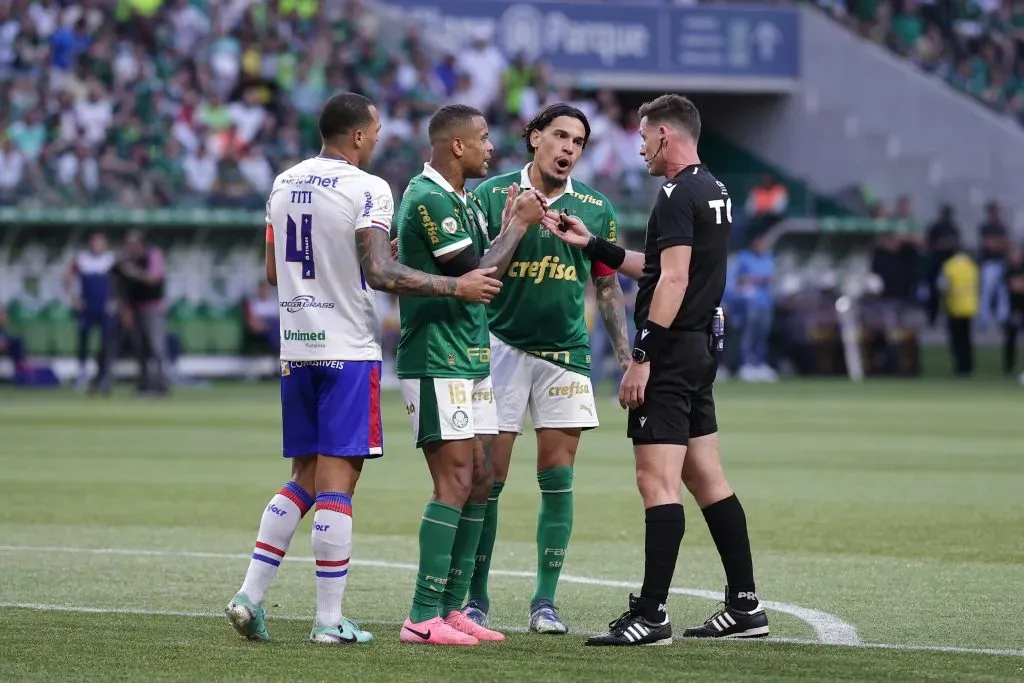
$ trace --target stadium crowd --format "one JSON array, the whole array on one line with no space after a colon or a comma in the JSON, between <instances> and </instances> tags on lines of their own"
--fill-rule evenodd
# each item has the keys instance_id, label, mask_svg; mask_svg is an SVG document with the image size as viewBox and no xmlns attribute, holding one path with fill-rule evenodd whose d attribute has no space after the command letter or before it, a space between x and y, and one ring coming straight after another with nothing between
<instances>
[{"instance_id":1,"label":"stadium crowd","mask_svg":"<svg viewBox=\"0 0 1024 683\"><path fill-rule=\"evenodd\" d=\"M126 207L177 205L261 208L277 171L317 150L316 113L329 92L361 90L381 106L383 140L372 171L389 179L398 195L420 167L426 142L425 120L438 106L455 101L473 105L489 113L497 157L491 167L498 173L523 164L525 153L519 136L526 118L548 101L574 99L551 85L546 64L507 60L483 39L461 53L433 58L415 29L395 35L380 30L379 18L360 0L337 3L199 3L182 0L116 3L112 0L18 0L0 3L0 200L7 204L110 204ZM592 92L579 103L594 126L589 151L576 173L582 180L625 176L628 181L605 185L621 201L637 190L645 174L636 150L636 116L623 113L610 92Z\"/></svg>"},{"instance_id":2,"label":"stadium crowd","mask_svg":"<svg viewBox=\"0 0 1024 683\"><path fill-rule=\"evenodd\" d=\"M247 0L219 3L182 0L13 0L0 4L0 201L6 204L154 206L183 205L260 208L276 172L317 149L316 108L331 91L361 90L382 106L384 138L374 169L401 191L424 157L426 117L444 103L459 101L486 111L493 126L497 173L521 165L524 153L519 136L525 118L551 100L572 101L587 113L594 128L589 150L575 175L599 184L620 204L642 203L643 166L636 152L637 119L622 110L611 92L570 93L552 86L547 64L505 59L495 47L480 39L457 56L429 51L415 29L396 34L381 30L378 14L368 10L366 0L254 3ZM817 2L864 36L886 45L996 109L1024 119L1024 0L969 0L957 3L875 0Z\"/></svg>"},{"instance_id":3,"label":"stadium crowd","mask_svg":"<svg viewBox=\"0 0 1024 683\"><path fill-rule=\"evenodd\" d=\"M863 37L885 45L925 70L945 80L954 88L975 98L994 110L1012 116L1024 126L1024 0L960 0L952 1L918 0L817 0L818 4L833 14Z\"/></svg>"},{"instance_id":4,"label":"stadium crowd","mask_svg":"<svg viewBox=\"0 0 1024 683\"><path fill-rule=\"evenodd\" d=\"M382 139L371 171L388 179L397 198L420 168L427 149L425 120L441 105L459 101L487 111L495 147L492 172L501 173L521 167L526 157L520 134L528 116L550 101L570 101L588 114L593 134L573 176L600 187L621 209L646 201L644 163L637 153L637 117L621 108L611 91L572 92L553 86L547 64L508 59L481 37L457 56L429 50L418 30L387 32L366 0L250 2L204 2L197 0L14 0L0 3L0 205L200 206L261 209L276 172L315 152L319 144L316 115L330 92L361 90L379 104L383 121ZM847 2L816 0L854 30L889 47L1001 111L1024 117L1024 0L967 0L958 3L875 0ZM729 295L737 324L749 322L734 369L754 380L772 377L767 339L773 326L772 255L753 239L785 214L788 201L784 185L768 177L746 197L746 217L737 216L741 253ZM933 322L940 303L941 264L950 256L925 247L927 297L916 293L917 267L900 270L892 265L918 245L903 238L880 241L875 270L885 281L885 298L913 303L927 300ZM1011 246L1007 240L996 258L992 248L982 249L978 315L982 325L1012 318L1003 274ZM595 336L595 380L616 370L599 331ZM912 218L901 204L892 212L875 203L872 217ZM260 337L268 326L254 314L246 319L246 335ZM0 331L0 353L18 352L15 345ZM1016 364L1007 351L1007 371Z\"/></svg>"}]
</instances>

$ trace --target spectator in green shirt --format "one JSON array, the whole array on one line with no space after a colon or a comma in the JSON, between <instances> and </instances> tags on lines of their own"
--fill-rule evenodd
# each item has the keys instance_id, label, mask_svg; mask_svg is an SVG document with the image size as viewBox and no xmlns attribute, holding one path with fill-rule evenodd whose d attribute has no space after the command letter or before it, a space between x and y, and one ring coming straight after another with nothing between
<instances>
[{"instance_id":1,"label":"spectator in green shirt","mask_svg":"<svg viewBox=\"0 0 1024 683\"><path fill-rule=\"evenodd\" d=\"M908 55L915 47L924 34L924 24L914 0L904 0L903 6L893 18L890 27L890 40L894 49L901 54Z\"/></svg>"}]
</instances>

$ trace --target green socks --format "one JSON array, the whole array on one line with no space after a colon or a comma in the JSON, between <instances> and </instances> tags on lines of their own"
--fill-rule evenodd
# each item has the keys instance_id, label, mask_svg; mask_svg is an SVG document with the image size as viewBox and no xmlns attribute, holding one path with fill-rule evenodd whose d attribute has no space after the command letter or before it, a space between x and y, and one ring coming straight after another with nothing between
<instances>
[{"instance_id":1,"label":"green socks","mask_svg":"<svg viewBox=\"0 0 1024 683\"><path fill-rule=\"evenodd\" d=\"M558 580L571 534L573 519L573 502L572 491L573 471L571 467L556 467L541 471L537 475L542 497L537 533L538 570L535 591L532 602L545 601L553 603ZM489 606L488 577L498 525L498 500L505 482L495 482L489 497L476 551L475 568L470 585L470 599L476 602L486 612ZM452 568L456 568L458 553L453 551ZM464 517L477 517L477 514L464 513ZM449 586L455 583L454 576L450 581Z\"/></svg>"},{"instance_id":2,"label":"green socks","mask_svg":"<svg viewBox=\"0 0 1024 683\"><path fill-rule=\"evenodd\" d=\"M558 581L570 538L573 521L573 498L572 491L573 471L571 467L555 467L538 472L537 476L542 496L537 531L538 568L535 592L531 602L546 601L553 604Z\"/></svg>"},{"instance_id":3,"label":"green socks","mask_svg":"<svg viewBox=\"0 0 1024 683\"><path fill-rule=\"evenodd\" d=\"M447 616L450 612L461 610L473 574L475 557L485 523L485 515L489 504L467 502L462 512L451 553L451 563L448 582L441 599L441 617Z\"/></svg>"},{"instance_id":4,"label":"green socks","mask_svg":"<svg viewBox=\"0 0 1024 683\"><path fill-rule=\"evenodd\" d=\"M436 501L431 501L426 505L419 532L420 559L410 618L413 623L419 623L439 616L439 605L449 579L449 570L452 564L452 551L460 521L462 510Z\"/></svg>"},{"instance_id":5,"label":"green socks","mask_svg":"<svg viewBox=\"0 0 1024 683\"><path fill-rule=\"evenodd\" d=\"M470 599L476 601L485 612L489 606L488 581L489 571L496 538L498 522L498 499L506 482L496 481L493 485L486 507L486 513L475 556L475 568L470 587Z\"/></svg>"}]
</instances>

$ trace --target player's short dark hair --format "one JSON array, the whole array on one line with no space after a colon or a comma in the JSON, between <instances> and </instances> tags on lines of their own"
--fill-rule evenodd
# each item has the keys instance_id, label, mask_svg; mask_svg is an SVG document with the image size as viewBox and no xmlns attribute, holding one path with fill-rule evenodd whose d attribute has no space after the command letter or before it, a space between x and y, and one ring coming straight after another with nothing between
<instances>
[{"instance_id":1,"label":"player's short dark hair","mask_svg":"<svg viewBox=\"0 0 1024 683\"><path fill-rule=\"evenodd\" d=\"M451 136L457 130L467 125L475 118L484 116L482 112L472 106L460 104L452 104L441 107L431 118L428 125L428 135L431 144Z\"/></svg>"},{"instance_id":2,"label":"player's short dark hair","mask_svg":"<svg viewBox=\"0 0 1024 683\"><path fill-rule=\"evenodd\" d=\"M701 121L699 112L691 100L681 95L675 94L664 94L640 106L638 113L640 118L647 118L649 123L656 124L670 123L678 125L685 129L696 142L699 138L701 130Z\"/></svg>"},{"instance_id":3,"label":"player's short dark hair","mask_svg":"<svg viewBox=\"0 0 1024 683\"><path fill-rule=\"evenodd\" d=\"M355 129L369 125L373 119L371 108L375 105L367 98L354 92L345 92L333 96L323 105L319 120L319 130L323 140L330 140L346 134Z\"/></svg>"},{"instance_id":4,"label":"player's short dark hair","mask_svg":"<svg viewBox=\"0 0 1024 683\"><path fill-rule=\"evenodd\" d=\"M584 149L588 141L591 133L591 128L587 117L580 109L564 103L555 103L548 106L539 111L525 127L522 136L525 142L528 154L533 155L535 150L530 141L532 131L543 131L557 118L566 116L578 119L584 125Z\"/></svg>"}]
</instances>

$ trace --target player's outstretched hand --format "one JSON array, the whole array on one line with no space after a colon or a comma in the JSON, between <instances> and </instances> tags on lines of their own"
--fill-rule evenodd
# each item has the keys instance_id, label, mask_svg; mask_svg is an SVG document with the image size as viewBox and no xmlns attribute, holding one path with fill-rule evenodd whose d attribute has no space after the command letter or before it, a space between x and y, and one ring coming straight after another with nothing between
<instances>
[{"instance_id":1,"label":"player's outstretched hand","mask_svg":"<svg viewBox=\"0 0 1024 683\"><path fill-rule=\"evenodd\" d=\"M541 226L568 244L580 248L585 247L591 238L591 234L581 220L575 216L548 211L541 222Z\"/></svg>"},{"instance_id":2,"label":"player's outstretched hand","mask_svg":"<svg viewBox=\"0 0 1024 683\"><path fill-rule=\"evenodd\" d=\"M391 240L391 248L392 258L397 261L398 257L398 240L399 239L395 238Z\"/></svg>"},{"instance_id":3,"label":"player's outstretched hand","mask_svg":"<svg viewBox=\"0 0 1024 683\"><path fill-rule=\"evenodd\" d=\"M508 189L506 200L502 213L501 224L501 230L503 231L509 224L513 215L513 207L520 190L520 189L517 183L513 183Z\"/></svg>"},{"instance_id":4,"label":"player's outstretched hand","mask_svg":"<svg viewBox=\"0 0 1024 683\"><path fill-rule=\"evenodd\" d=\"M512 210L515 216L529 225L539 224L547 211L547 204L546 200L541 193L534 189L530 189L516 198Z\"/></svg>"},{"instance_id":5,"label":"player's outstretched hand","mask_svg":"<svg viewBox=\"0 0 1024 683\"><path fill-rule=\"evenodd\" d=\"M455 296L464 301L472 303L488 303L499 293L502 286L501 281L490 276L497 270L494 266L471 271L457 278Z\"/></svg>"}]
</instances>

